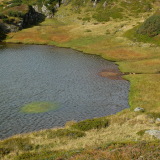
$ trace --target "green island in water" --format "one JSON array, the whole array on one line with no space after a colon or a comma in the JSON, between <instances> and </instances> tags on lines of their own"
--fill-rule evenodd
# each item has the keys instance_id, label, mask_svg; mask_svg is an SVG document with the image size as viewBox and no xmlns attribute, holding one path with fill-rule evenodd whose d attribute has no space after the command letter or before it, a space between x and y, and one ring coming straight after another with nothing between
<instances>
[{"instance_id":1,"label":"green island in water","mask_svg":"<svg viewBox=\"0 0 160 160\"><path fill-rule=\"evenodd\" d=\"M64 128L48 129L14 136L0 141L0 159L5 160L63 160L67 159L72 160L132 160L147 160L160 159L160 64L160 0L67 0L0 0L0 38L3 43L15 43L47 45L52 45L70 48L89 54L99 55L105 59L115 62L123 74L123 78L130 82L129 102L130 108L122 111L114 115L98 118L90 119L78 122L73 121L67 122ZM44 102L47 110L44 110L39 103L32 103L27 106L22 107L22 112L28 112L32 113L43 112L53 109L57 109L58 105ZM109 73L105 72L104 76Z\"/></svg>"}]
</instances>

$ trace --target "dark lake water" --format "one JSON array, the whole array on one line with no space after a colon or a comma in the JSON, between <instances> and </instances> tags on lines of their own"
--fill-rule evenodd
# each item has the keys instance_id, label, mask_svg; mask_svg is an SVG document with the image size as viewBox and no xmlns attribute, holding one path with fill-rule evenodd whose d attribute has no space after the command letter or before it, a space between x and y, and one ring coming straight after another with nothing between
<instances>
[{"instance_id":1,"label":"dark lake water","mask_svg":"<svg viewBox=\"0 0 160 160\"><path fill-rule=\"evenodd\" d=\"M113 114L126 108L129 107L128 100L129 82L124 80L112 80L104 77L100 77L98 73L106 69L117 69L117 66L113 63L94 55L89 55L70 49L47 46L29 45L0 45L0 139L6 138L13 135L32 131L61 126L64 126L67 121L76 120L76 121ZM52 102L58 104L60 108L43 113L37 113L31 114L20 112L22 106L32 102Z\"/></svg>"}]
</instances>

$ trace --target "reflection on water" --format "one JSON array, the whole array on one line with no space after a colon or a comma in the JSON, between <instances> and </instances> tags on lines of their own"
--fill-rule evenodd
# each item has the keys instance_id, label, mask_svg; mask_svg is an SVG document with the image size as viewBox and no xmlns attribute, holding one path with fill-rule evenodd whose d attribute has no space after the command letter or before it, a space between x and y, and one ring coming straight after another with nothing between
<instances>
[{"instance_id":1,"label":"reflection on water","mask_svg":"<svg viewBox=\"0 0 160 160\"><path fill-rule=\"evenodd\" d=\"M0 139L5 138L15 134L27 132L64 125L67 121L76 120L78 121L90 118L104 116L113 114L125 108L129 107L128 102L128 98L129 82L122 80L112 80L98 75L102 70L113 69L117 69L117 66L113 63L105 60L97 56L92 55L88 55L69 49L45 46L17 45L8 45L6 46L0 47ZM46 112L29 114L21 112L20 113L21 107L32 102L52 102L61 106L60 108Z\"/></svg>"}]
</instances>

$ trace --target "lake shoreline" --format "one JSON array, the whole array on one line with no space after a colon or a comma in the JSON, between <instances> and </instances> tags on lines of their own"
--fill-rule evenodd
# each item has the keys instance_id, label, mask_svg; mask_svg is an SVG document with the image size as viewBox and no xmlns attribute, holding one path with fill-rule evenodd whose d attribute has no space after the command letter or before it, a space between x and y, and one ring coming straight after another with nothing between
<instances>
[{"instance_id":1,"label":"lake shoreline","mask_svg":"<svg viewBox=\"0 0 160 160\"><path fill-rule=\"evenodd\" d=\"M101 77L98 73L104 70L120 72L116 64L112 62L107 61L98 56L84 54L84 53L68 48L69 49L51 46L48 49L48 46L44 45L39 46L35 45L8 44L3 49L6 53L10 51L14 53L7 55L12 57L12 63L9 68L2 63L2 68L0 71L2 75L5 69L11 74L8 78L8 82L7 86L13 85L11 88L15 88L14 91L14 97L22 97L18 99L16 98L11 101L5 108L8 106L12 106L12 102L14 101L14 108L20 108L17 106L29 106L33 107L24 109L39 114L35 107L41 108L41 103L36 103L33 101L45 101L49 98L48 102L52 102L52 95L54 100L58 99L57 103L62 103L62 109L60 108L52 113L52 110L41 116L44 116L43 121L42 127L40 124L34 129L38 131L38 126L43 128L52 128L58 126L62 127L67 121L75 120L80 121L96 117L102 117L108 115L114 114L124 109L129 107L127 98L128 98L129 83L122 79L117 78L117 76L112 75L108 77ZM31 122L23 126L23 133L28 126L28 132L33 131L30 129L29 124L34 128L34 121L31 125L32 118L38 124L41 120L39 116L33 115L27 116L27 113L23 113L23 118L18 113L14 113L15 121L18 116L21 124L25 123L23 119L27 119L25 121ZM31 85L35 78L38 78L37 83L41 85L40 90L36 83L35 84L37 87ZM4 92L5 90L9 90L9 94L11 92L10 88L5 87L3 94L9 99L13 98ZM60 84L56 83L55 77L62 77L58 80L63 82ZM17 81L13 78L10 80L10 76L15 78L18 79L19 83L12 83L9 81ZM25 73L22 77L18 77L18 75L14 73L18 73L21 74ZM19 92L19 86L21 89L21 95L22 96L15 94ZM61 102L61 98L60 98L62 94L69 95L66 97L64 96ZM11 127L8 123L7 127L2 127L6 130ZM74 72L73 76L68 77L67 74ZM81 75L81 80L76 79L73 77L79 77L77 76ZM51 118L52 114L57 117L54 123L54 118ZM17 129L17 133L22 131L19 126ZM31 96L33 98L27 99L26 92L29 97ZM53 119L52 121L47 123L47 119ZM62 88L52 87L54 86L63 86ZM54 66L60 70L53 70ZM10 134L8 131L7 135L11 134L12 130L10 128ZM60 59L60 63L57 67L56 65ZM66 90L63 92L59 93L59 90ZM53 104L43 103L47 106ZM51 60L48 60L47 56L48 54ZM49 92L43 93L43 89ZM39 96L43 98L38 98L39 92L41 96ZM66 117L63 113L63 109L66 114ZM70 85L70 81L75 82ZM47 83L51 87L47 88ZM22 68L19 73L19 67ZM39 79L42 75L42 81ZM28 86L24 88L27 82ZM32 73L32 69L33 70L37 71ZM17 62L15 67L14 62ZM64 80L67 83L63 84ZM45 49L47 54L45 56ZM17 64L19 66L18 68L16 68ZM31 76L35 74L34 78ZM16 123L11 125L15 125L16 129ZM87 69L83 68L84 65ZM82 82L84 87L81 86ZM57 58L57 61L53 60ZM69 101L67 97L70 97ZM65 101L69 103L69 106ZM84 103L80 102L84 100ZM46 111L43 108L42 111ZM63 115L63 117L63 119L60 115ZM65 58L63 61L63 56ZM2 95L1 99L4 97ZM77 95L79 97L77 100ZM1 108L4 106L2 104ZM3 78L0 80L3 81ZM19 62L23 62L22 64ZM37 65L39 66L37 69ZM45 70L42 68L46 68ZM63 72L61 68L63 68ZM12 76L12 72L14 75ZM53 93L50 95L49 93ZM74 114L70 113L74 112ZM3 56L4 59L4 53Z\"/></svg>"}]
</instances>

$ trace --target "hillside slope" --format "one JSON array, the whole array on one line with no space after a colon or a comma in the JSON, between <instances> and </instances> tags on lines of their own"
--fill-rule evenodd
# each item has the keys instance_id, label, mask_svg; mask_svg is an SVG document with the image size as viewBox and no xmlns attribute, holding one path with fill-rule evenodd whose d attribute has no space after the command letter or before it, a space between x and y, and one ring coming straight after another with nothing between
<instances>
[{"instance_id":1,"label":"hillside slope","mask_svg":"<svg viewBox=\"0 0 160 160\"><path fill-rule=\"evenodd\" d=\"M159 4L159 0L98 0L61 0L63 1L52 0L48 1L44 0L25 1L27 0L13 1L18 2L17 6L26 5L30 5L34 8L36 12L40 13L49 17L45 21L29 28L22 29L21 31L9 33L5 42L31 44L39 44L56 45L62 47L69 47L86 53L99 55L108 60L114 61L118 64L120 69L124 74L124 78L130 81L131 86L129 96L129 103L131 108L116 114L94 120L85 121L77 123L73 122L68 122L64 128L47 130L21 135L17 135L6 140L0 141L0 158L4 160L26 160L65 159L79 160L102 159L120 160L141 159L147 160L160 159L160 155L159 151L160 145L158 138L147 134L146 130L153 130L160 131L160 124L158 120L160 116L160 54L159 52L160 48L159 43L152 42L154 38L158 38L159 34L154 37L150 37L150 41L144 41L143 36L137 33L137 29L145 23L142 23L157 11ZM134 112L135 107L140 107L144 108L145 112ZM8 8L3 8L6 4L1 5L1 12L5 12ZM13 7L8 6L10 10ZM7 18L11 17L6 14ZM45 5L47 9L43 9ZM82 128L89 128L85 130Z\"/></svg>"}]
</instances>

